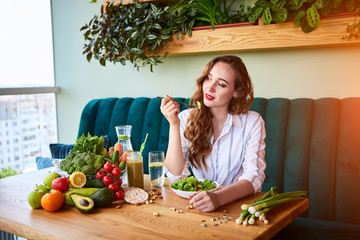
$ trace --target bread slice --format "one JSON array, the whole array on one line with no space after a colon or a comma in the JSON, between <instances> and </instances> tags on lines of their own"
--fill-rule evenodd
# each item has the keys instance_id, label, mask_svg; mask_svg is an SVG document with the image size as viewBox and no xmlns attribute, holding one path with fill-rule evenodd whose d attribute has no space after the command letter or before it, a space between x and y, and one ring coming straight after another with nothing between
<instances>
[{"instance_id":1,"label":"bread slice","mask_svg":"<svg viewBox=\"0 0 360 240\"><path fill-rule=\"evenodd\" d=\"M126 187L128 188L124 188L124 194L125 192L124 200L129 203L132 204L140 204L145 203L149 196L147 192L140 188L136 187Z\"/></svg>"}]
</instances>

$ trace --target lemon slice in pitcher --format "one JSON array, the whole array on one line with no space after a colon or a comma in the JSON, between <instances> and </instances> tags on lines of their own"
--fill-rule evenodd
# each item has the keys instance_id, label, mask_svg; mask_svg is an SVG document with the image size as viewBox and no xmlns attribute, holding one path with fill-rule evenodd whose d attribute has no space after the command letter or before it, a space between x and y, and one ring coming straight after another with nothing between
<instances>
[{"instance_id":1,"label":"lemon slice in pitcher","mask_svg":"<svg viewBox=\"0 0 360 240\"><path fill-rule=\"evenodd\" d=\"M79 188L83 187L86 183L86 175L84 173L80 172L75 172L70 175L69 179L71 186L75 188Z\"/></svg>"}]
</instances>

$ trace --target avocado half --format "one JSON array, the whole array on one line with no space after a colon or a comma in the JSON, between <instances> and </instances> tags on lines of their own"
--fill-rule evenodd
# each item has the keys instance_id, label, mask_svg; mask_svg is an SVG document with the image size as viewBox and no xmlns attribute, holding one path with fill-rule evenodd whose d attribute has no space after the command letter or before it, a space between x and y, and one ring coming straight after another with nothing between
<instances>
[{"instance_id":1,"label":"avocado half","mask_svg":"<svg viewBox=\"0 0 360 240\"><path fill-rule=\"evenodd\" d=\"M70 196L76 207L79 211L83 213L87 213L93 210L94 206L94 202L91 198L74 193L70 195Z\"/></svg>"}]
</instances>

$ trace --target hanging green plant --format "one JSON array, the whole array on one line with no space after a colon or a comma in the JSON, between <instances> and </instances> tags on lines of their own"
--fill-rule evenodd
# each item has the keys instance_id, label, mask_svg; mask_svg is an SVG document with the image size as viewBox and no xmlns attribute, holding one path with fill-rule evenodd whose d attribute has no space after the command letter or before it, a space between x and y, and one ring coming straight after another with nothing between
<instances>
[{"instance_id":1,"label":"hanging green plant","mask_svg":"<svg viewBox=\"0 0 360 240\"><path fill-rule=\"evenodd\" d=\"M83 54L86 55L86 59L90 62L92 58L98 60L101 65L105 66L106 62L119 63L125 66L127 62L131 62L136 69L149 65L152 73L154 65L160 64L167 54L161 55L152 53L161 47L167 42L171 40L174 33L179 39L179 33L184 35L187 34L191 37L191 30L193 22L189 22L185 15L181 16L169 12L169 6L161 6L151 3L140 3L135 0L135 3L131 5L115 5L112 3L107 4L105 13L95 16L88 23L81 27L80 31L84 31L83 37L87 42L84 46Z\"/></svg>"}]
</instances>

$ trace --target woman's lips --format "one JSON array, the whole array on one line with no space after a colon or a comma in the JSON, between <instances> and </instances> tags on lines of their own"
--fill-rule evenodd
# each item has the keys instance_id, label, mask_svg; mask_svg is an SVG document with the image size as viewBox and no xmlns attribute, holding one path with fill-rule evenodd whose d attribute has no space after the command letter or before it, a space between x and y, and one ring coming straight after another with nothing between
<instances>
[{"instance_id":1,"label":"woman's lips","mask_svg":"<svg viewBox=\"0 0 360 240\"><path fill-rule=\"evenodd\" d=\"M214 97L208 94L205 94L205 97L206 99L212 101L210 100L214 100Z\"/></svg>"}]
</instances>

